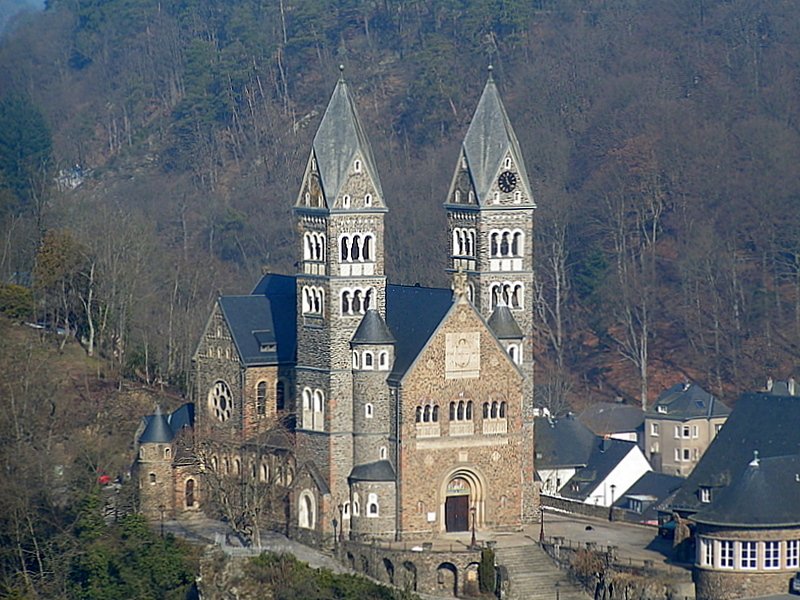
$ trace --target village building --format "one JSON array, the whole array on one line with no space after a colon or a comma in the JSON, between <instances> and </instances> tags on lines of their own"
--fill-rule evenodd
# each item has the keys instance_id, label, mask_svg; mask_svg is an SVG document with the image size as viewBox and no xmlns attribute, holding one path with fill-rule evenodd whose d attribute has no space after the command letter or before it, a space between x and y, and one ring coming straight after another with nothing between
<instances>
[{"instance_id":1,"label":"village building","mask_svg":"<svg viewBox=\"0 0 800 600\"><path fill-rule=\"evenodd\" d=\"M675 385L664 391L645 414L644 441L645 452L655 471L686 477L700 460L706 449L722 428L731 411L727 406L697 385L688 382Z\"/></svg>"},{"instance_id":2,"label":"village building","mask_svg":"<svg viewBox=\"0 0 800 600\"><path fill-rule=\"evenodd\" d=\"M341 536L355 540L424 538L451 531L516 529L538 518L538 493L534 484L532 315L534 200L519 145L491 72L459 152L445 204L448 267L453 287L442 289L387 282L384 220L390 207L348 83L340 77L316 132L294 208L297 270L293 275L266 274L248 295L219 297L195 352L192 394L195 419L182 432L192 451L175 449L176 431L164 427L148 434L165 416L150 416L138 446L145 450L137 464L143 511L152 516L210 507L224 485L256 505L266 526L284 528L290 535L313 543Z\"/></svg>"}]
</instances>

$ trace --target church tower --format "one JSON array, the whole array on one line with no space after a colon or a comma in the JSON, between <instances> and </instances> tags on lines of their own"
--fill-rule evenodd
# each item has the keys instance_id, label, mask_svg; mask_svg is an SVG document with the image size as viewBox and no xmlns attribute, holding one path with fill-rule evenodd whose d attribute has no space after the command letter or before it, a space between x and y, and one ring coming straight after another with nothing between
<instances>
[{"instance_id":1,"label":"church tower","mask_svg":"<svg viewBox=\"0 0 800 600\"><path fill-rule=\"evenodd\" d=\"M489 67L489 75L479 102L461 146L458 161L445 205L447 213L450 246L448 271L464 270L468 280L468 296L483 317L494 322L503 321L505 329L512 328L509 317L518 324L521 334L521 343L503 342L525 376L525 393L523 415L527 437L533 441L533 345L534 251L533 236L535 203L519 143L510 122ZM531 520L534 507L527 507L525 518ZM531 471L531 485L533 466L528 464L525 471ZM492 318L497 310L503 313Z\"/></svg>"},{"instance_id":2,"label":"church tower","mask_svg":"<svg viewBox=\"0 0 800 600\"><path fill-rule=\"evenodd\" d=\"M297 452L299 461L312 460L329 487L334 505L346 502L349 494L347 480L353 466L353 391L351 339L368 310L372 308L385 317L384 218L387 208L370 146L361 124L347 82L340 76L315 136L294 211L298 236L297 311L297 369L296 374Z\"/></svg>"}]
</instances>

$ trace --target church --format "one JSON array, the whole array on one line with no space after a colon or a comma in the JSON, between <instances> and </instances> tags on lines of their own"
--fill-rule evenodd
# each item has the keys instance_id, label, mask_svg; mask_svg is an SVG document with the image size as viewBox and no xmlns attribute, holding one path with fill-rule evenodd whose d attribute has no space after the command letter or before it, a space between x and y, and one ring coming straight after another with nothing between
<instances>
[{"instance_id":1,"label":"church","mask_svg":"<svg viewBox=\"0 0 800 600\"><path fill-rule=\"evenodd\" d=\"M489 76L458 155L444 206L447 216L446 248L452 287L443 289L388 283L385 268L385 218L390 207L351 91L343 76L338 81L313 140L294 211L297 265L294 275L265 274L248 295L218 297L195 352L191 403L171 414L146 416L140 429L136 470L143 513L155 517L208 509L222 500L251 503L256 518L301 540L317 543L335 538L393 540L422 539L453 531L512 530L538 519L538 492L534 484L533 415L533 233L535 204L520 147L490 71ZM393 202L408 201L398 189L389 195Z\"/></svg>"}]
</instances>

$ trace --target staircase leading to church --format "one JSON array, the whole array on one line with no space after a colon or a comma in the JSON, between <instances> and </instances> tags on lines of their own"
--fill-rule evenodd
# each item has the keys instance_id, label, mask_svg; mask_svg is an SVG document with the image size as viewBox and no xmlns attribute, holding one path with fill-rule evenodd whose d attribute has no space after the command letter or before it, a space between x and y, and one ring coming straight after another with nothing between
<instances>
[{"instance_id":1,"label":"staircase leading to church","mask_svg":"<svg viewBox=\"0 0 800 600\"><path fill-rule=\"evenodd\" d=\"M586 600L591 597L576 584L570 581L568 574L557 567L550 557L535 542L527 545L508 547L496 547L496 563L505 567L509 576L508 600L552 600L557 597L561 600Z\"/></svg>"}]
</instances>

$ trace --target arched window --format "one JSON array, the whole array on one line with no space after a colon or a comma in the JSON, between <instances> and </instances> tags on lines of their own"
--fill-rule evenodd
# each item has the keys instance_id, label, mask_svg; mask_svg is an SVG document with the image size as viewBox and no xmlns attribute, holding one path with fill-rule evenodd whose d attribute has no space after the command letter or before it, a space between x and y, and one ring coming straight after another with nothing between
<instances>
[{"instance_id":1,"label":"arched window","mask_svg":"<svg viewBox=\"0 0 800 600\"><path fill-rule=\"evenodd\" d=\"M239 458L234 458L233 465L234 474L238 476L239 475L241 475L241 462Z\"/></svg>"},{"instance_id":2,"label":"arched window","mask_svg":"<svg viewBox=\"0 0 800 600\"><path fill-rule=\"evenodd\" d=\"M313 423L312 429L319 431L324 430L324 394L322 390L316 389L314 392Z\"/></svg>"},{"instance_id":3,"label":"arched window","mask_svg":"<svg viewBox=\"0 0 800 600\"><path fill-rule=\"evenodd\" d=\"M362 163L360 159L356 159L354 162L354 172L357 173L361 173L362 169Z\"/></svg>"},{"instance_id":4,"label":"arched window","mask_svg":"<svg viewBox=\"0 0 800 600\"><path fill-rule=\"evenodd\" d=\"M513 362L517 363L517 349L515 345L511 344L508 348L508 353Z\"/></svg>"},{"instance_id":5,"label":"arched window","mask_svg":"<svg viewBox=\"0 0 800 600\"><path fill-rule=\"evenodd\" d=\"M511 158L510 157L506 157L504 163L504 168L506 169L510 169L512 164L511 162Z\"/></svg>"},{"instance_id":6,"label":"arched window","mask_svg":"<svg viewBox=\"0 0 800 600\"><path fill-rule=\"evenodd\" d=\"M434 405L432 411L432 421L434 422L438 422L439 420L439 409L438 405Z\"/></svg>"},{"instance_id":7,"label":"arched window","mask_svg":"<svg viewBox=\"0 0 800 600\"><path fill-rule=\"evenodd\" d=\"M260 478L261 482L268 482L269 478L269 468L267 464L266 463L262 463L260 470Z\"/></svg>"},{"instance_id":8,"label":"arched window","mask_svg":"<svg viewBox=\"0 0 800 600\"><path fill-rule=\"evenodd\" d=\"M454 402L450 402L449 409L449 419L452 421L456 420L456 403Z\"/></svg>"},{"instance_id":9,"label":"arched window","mask_svg":"<svg viewBox=\"0 0 800 600\"><path fill-rule=\"evenodd\" d=\"M373 493L368 494L367 509L367 517L377 517L379 513L378 501L377 494Z\"/></svg>"},{"instance_id":10,"label":"arched window","mask_svg":"<svg viewBox=\"0 0 800 600\"><path fill-rule=\"evenodd\" d=\"M349 244L350 242L348 237L344 236L340 240L340 259L343 261L348 261L350 256L349 251Z\"/></svg>"},{"instance_id":11,"label":"arched window","mask_svg":"<svg viewBox=\"0 0 800 600\"><path fill-rule=\"evenodd\" d=\"M381 446L383 447L380 447L379 455L381 460L385 460L387 457L387 450L385 446Z\"/></svg>"},{"instance_id":12,"label":"arched window","mask_svg":"<svg viewBox=\"0 0 800 600\"><path fill-rule=\"evenodd\" d=\"M499 413L499 417L502 418L506 418L506 402L504 401L500 403Z\"/></svg>"},{"instance_id":13,"label":"arched window","mask_svg":"<svg viewBox=\"0 0 800 600\"><path fill-rule=\"evenodd\" d=\"M369 419L373 418L373 414L374 409L372 404L371 403L367 403L366 405L365 403L365 418Z\"/></svg>"},{"instance_id":14,"label":"arched window","mask_svg":"<svg viewBox=\"0 0 800 600\"><path fill-rule=\"evenodd\" d=\"M490 406L488 402L484 402L486 403L483 403L483 414L482 412L483 419L488 419L490 416Z\"/></svg>"},{"instance_id":15,"label":"arched window","mask_svg":"<svg viewBox=\"0 0 800 600\"><path fill-rule=\"evenodd\" d=\"M495 401L493 401L491 407L491 418L494 418L493 419L498 417L498 403Z\"/></svg>"},{"instance_id":16,"label":"arched window","mask_svg":"<svg viewBox=\"0 0 800 600\"><path fill-rule=\"evenodd\" d=\"M286 390L285 381L279 380L276 384L276 410L281 411L285 409L286 403Z\"/></svg>"},{"instance_id":17,"label":"arched window","mask_svg":"<svg viewBox=\"0 0 800 600\"><path fill-rule=\"evenodd\" d=\"M195 497L194 493L195 487L195 483L194 479L190 479L186 480L185 487L185 506L188 508L194 507L195 503Z\"/></svg>"},{"instance_id":18,"label":"arched window","mask_svg":"<svg viewBox=\"0 0 800 600\"><path fill-rule=\"evenodd\" d=\"M472 420L472 414L473 404L471 400L466 403L466 407L465 416L466 420Z\"/></svg>"},{"instance_id":19,"label":"arched window","mask_svg":"<svg viewBox=\"0 0 800 600\"><path fill-rule=\"evenodd\" d=\"M461 199L461 194L459 190L455 190L454 197L454 202L456 203L460 203Z\"/></svg>"},{"instance_id":20,"label":"arched window","mask_svg":"<svg viewBox=\"0 0 800 600\"><path fill-rule=\"evenodd\" d=\"M422 422L422 416L423 410L421 406L417 406L416 409L416 423L418 423Z\"/></svg>"},{"instance_id":21,"label":"arched window","mask_svg":"<svg viewBox=\"0 0 800 600\"><path fill-rule=\"evenodd\" d=\"M518 257L523 255L523 242L524 238L523 233L519 231L514 231L512 239L512 243L511 254Z\"/></svg>"},{"instance_id":22,"label":"arched window","mask_svg":"<svg viewBox=\"0 0 800 600\"><path fill-rule=\"evenodd\" d=\"M267 384L265 381L262 381L257 384L256 393L256 414L259 416L264 416L266 413L266 406Z\"/></svg>"},{"instance_id":23,"label":"arched window","mask_svg":"<svg viewBox=\"0 0 800 600\"><path fill-rule=\"evenodd\" d=\"M343 208L350 208L351 203L351 199L350 195L346 194L342 197L342 202Z\"/></svg>"},{"instance_id":24,"label":"arched window","mask_svg":"<svg viewBox=\"0 0 800 600\"><path fill-rule=\"evenodd\" d=\"M359 357L360 355L358 351L353 351L352 356L352 368L355 369L359 369Z\"/></svg>"},{"instance_id":25,"label":"arched window","mask_svg":"<svg viewBox=\"0 0 800 600\"><path fill-rule=\"evenodd\" d=\"M499 243L500 233L496 231L492 231L490 235L490 256L495 257L499 255Z\"/></svg>"},{"instance_id":26,"label":"arched window","mask_svg":"<svg viewBox=\"0 0 800 600\"><path fill-rule=\"evenodd\" d=\"M424 408L423 415L423 421L426 422L430 422L431 420L431 406L427 404Z\"/></svg>"},{"instance_id":27,"label":"arched window","mask_svg":"<svg viewBox=\"0 0 800 600\"><path fill-rule=\"evenodd\" d=\"M303 389L302 396L302 427L306 429L313 429L313 403L312 392L310 388L307 387Z\"/></svg>"},{"instance_id":28,"label":"arched window","mask_svg":"<svg viewBox=\"0 0 800 600\"><path fill-rule=\"evenodd\" d=\"M368 351L364 353L364 368L367 369L373 369L374 366L373 361L374 361L372 352Z\"/></svg>"},{"instance_id":29,"label":"arched window","mask_svg":"<svg viewBox=\"0 0 800 600\"><path fill-rule=\"evenodd\" d=\"M310 491L304 490L301 494L299 499L298 524L300 528L309 529L314 529L315 525L315 509L313 496Z\"/></svg>"},{"instance_id":30,"label":"arched window","mask_svg":"<svg viewBox=\"0 0 800 600\"><path fill-rule=\"evenodd\" d=\"M171 457L171 448L167 447L165 448L164 449L164 459L169 460Z\"/></svg>"},{"instance_id":31,"label":"arched window","mask_svg":"<svg viewBox=\"0 0 800 600\"><path fill-rule=\"evenodd\" d=\"M388 368L388 352L384 351L381 351L379 355L379 368L380 370L384 370Z\"/></svg>"},{"instance_id":32,"label":"arched window","mask_svg":"<svg viewBox=\"0 0 800 600\"><path fill-rule=\"evenodd\" d=\"M462 421L460 420L464 420L464 414L465 406L463 401L459 401L457 408L457 420Z\"/></svg>"},{"instance_id":33,"label":"arched window","mask_svg":"<svg viewBox=\"0 0 800 600\"><path fill-rule=\"evenodd\" d=\"M156 478L156 474L151 472L150 474L149 472L149 482L152 486L153 485L157 482Z\"/></svg>"},{"instance_id":34,"label":"arched window","mask_svg":"<svg viewBox=\"0 0 800 600\"><path fill-rule=\"evenodd\" d=\"M360 509L359 496L357 492L355 492L353 498L352 511L352 515L355 516L359 516L360 514Z\"/></svg>"},{"instance_id":35,"label":"arched window","mask_svg":"<svg viewBox=\"0 0 800 600\"><path fill-rule=\"evenodd\" d=\"M366 194L364 198L364 203L366 207L370 207L372 203L373 198L371 194Z\"/></svg>"},{"instance_id":36,"label":"arched window","mask_svg":"<svg viewBox=\"0 0 800 600\"><path fill-rule=\"evenodd\" d=\"M364 261L371 261L373 253L372 251L373 239L373 235L364 235L364 246L362 255Z\"/></svg>"}]
</instances>

